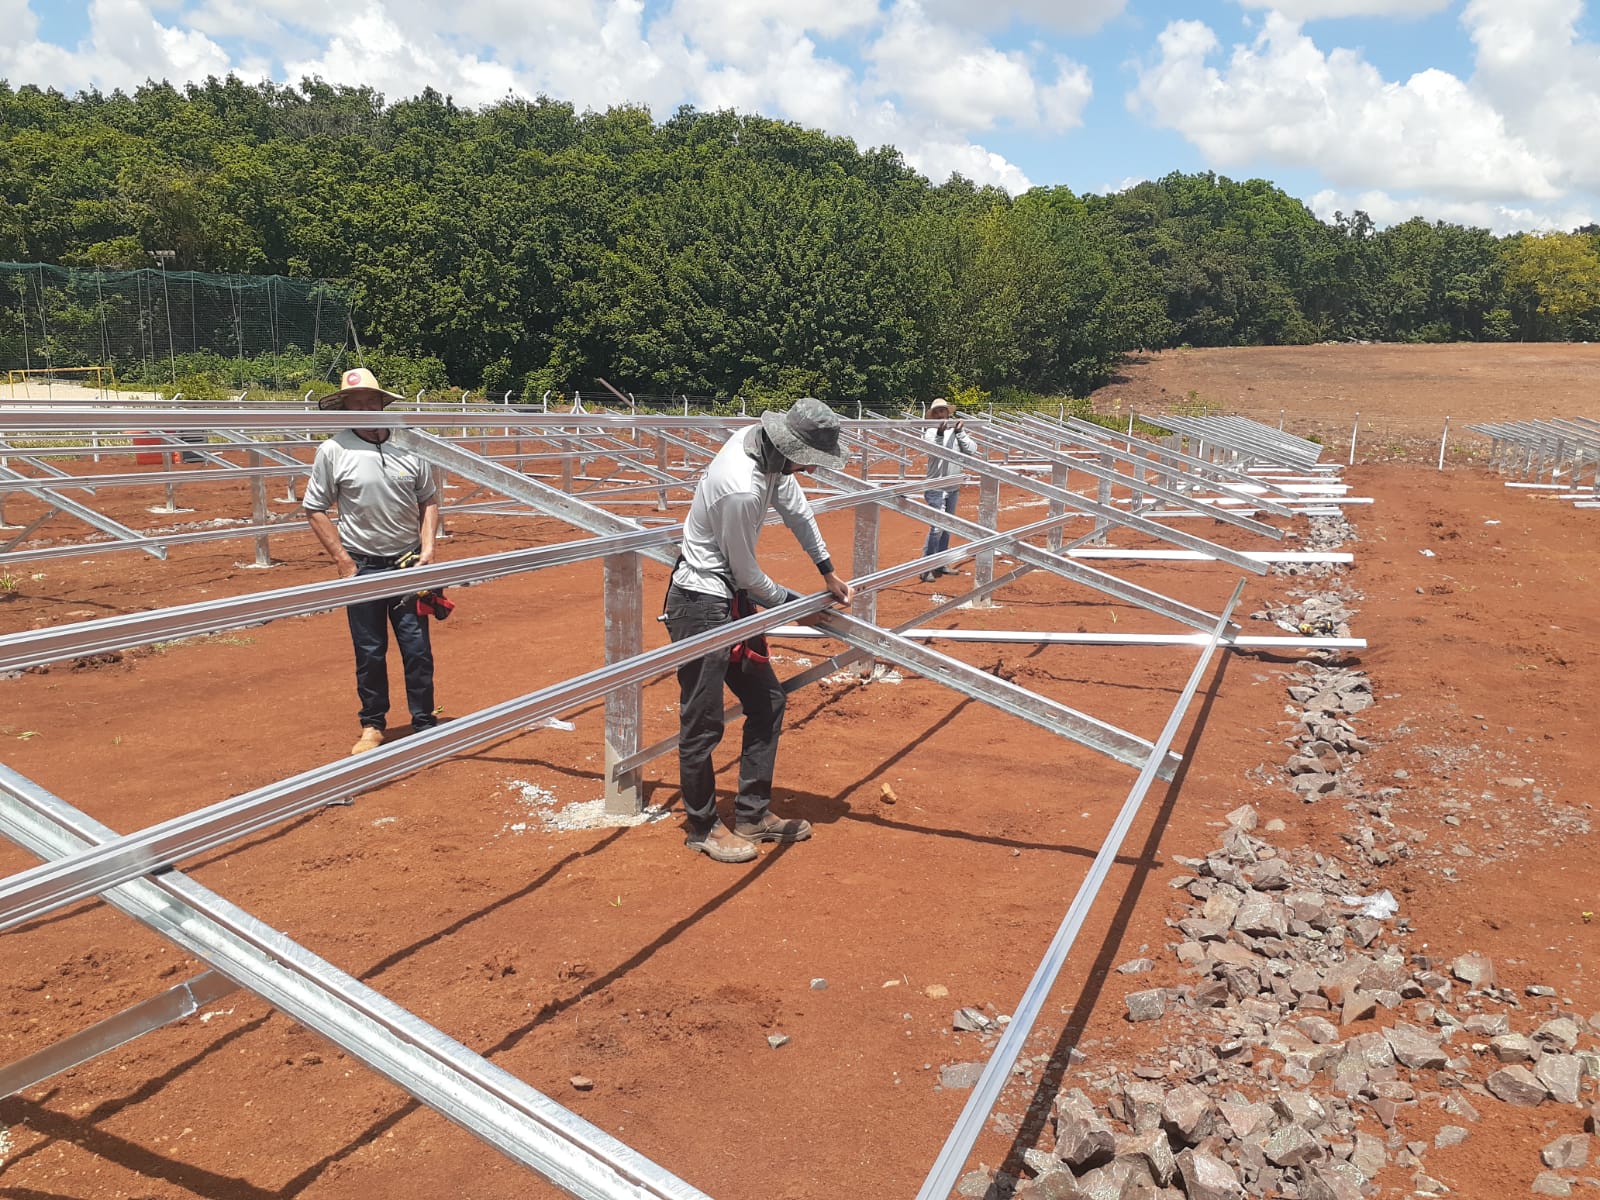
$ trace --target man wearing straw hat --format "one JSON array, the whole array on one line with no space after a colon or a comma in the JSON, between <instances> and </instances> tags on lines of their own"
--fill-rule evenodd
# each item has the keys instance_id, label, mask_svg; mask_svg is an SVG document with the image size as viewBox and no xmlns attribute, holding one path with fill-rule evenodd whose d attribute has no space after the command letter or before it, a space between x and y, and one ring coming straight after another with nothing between
<instances>
[{"instance_id":1,"label":"man wearing straw hat","mask_svg":"<svg viewBox=\"0 0 1600 1200\"><path fill-rule=\"evenodd\" d=\"M404 558L408 565L426 565L433 560L438 523L438 489L429 465L416 454L386 446L391 431L381 428L347 428L336 432L318 447L303 504L312 529L344 578L396 570ZM387 665L388 629L392 626L402 661L413 730L422 730L438 724L434 703L434 667L427 618L420 614L411 591L397 596L349 604L347 614L354 649L361 734L350 753L359 754L383 745L390 703ZM375 413L402 397L381 389L371 371L355 367L343 373L341 390L319 400L320 409ZM339 513L337 531L327 512L335 504Z\"/></svg>"},{"instance_id":2,"label":"man wearing straw hat","mask_svg":"<svg viewBox=\"0 0 1600 1200\"><path fill-rule=\"evenodd\" d=\"M690 638L752 612L751 604L771 608L796 596L768 577L756 559L755 545L769 508L775 509L817 568L826 587L838 603L849 603L853 589L837 576L809 504L794 475L822 467L838 470L848 458L839 445L839 420L823 401L808 397L799 400L786 412L765 412L760 424L739 430L722 447L699 482L684 528L681 551L667 594L664 618L673 641ZM780 819L770 811L772 779L787 697L766 656L764 638L720 650L680 668L680 783L687 823L686 846L719 862L746 862L756 857L756 842L797 842L811 837L811 825L803 819ZM718 818L712 757L724 733L724 685L743 704L744 722L733 831Z\"/></svg>"}]
</instances>

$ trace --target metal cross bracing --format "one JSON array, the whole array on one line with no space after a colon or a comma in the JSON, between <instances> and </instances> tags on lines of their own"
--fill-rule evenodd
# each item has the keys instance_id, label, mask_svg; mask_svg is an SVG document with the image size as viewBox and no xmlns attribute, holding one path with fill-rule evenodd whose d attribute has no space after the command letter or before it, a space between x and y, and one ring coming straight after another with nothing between
<instances>
[{"instance_id":1,"label":"metal cross bracing","mask_svg":"<svg viewBox=\"0 0 1600 1200\"><path fill-rule=\"evenodd\" d=\"M164 868L334 800L365 791L509 735L599 697L606 700L607 798L637 799L627 781L676 741L639 748L637 694L645 681L709 651L809 616L808 634L842 641L845 650L785 683L801 687L864 655L888 660L1142 770L1124 809L1129 818L1152 779L1170 777L1179 760L1167 748L1206 661L1217 644L1245 645L1228 615L1210 613L1086 566L1079 555L1216 561L1257 574L1283 554L1236 550L1166 528L1150 518L1160 510L1131 513L1069 491L1067 472L1088 466L1103 499L1109 486L1164 504L1169 484L1199 492L1207 473L1173 458L1149 472L1123 454L1131 474L1116 472L1094 446L1086 463L1024 428L997 423L983 431L983 445L1003 458L958 456L957 467L980 488L979 522L936 513L910 498L925 486L907 470L927 448L908 433L914 421L848 422L862 477L822 472L818 511L852 510L856 520L853 571L858 592L853 617L830 610L824 593L807 597L691 640L644 653L638 634L643 621L640 556L669 562L676 523L645 526L592 502L671 487L684 492L688 481L665 467L668 446L681 453L684 473L708 459L737 418L620 419L581 413L582 436L570 416L538 420L516 413L518 437L561 437L568 455L610 459L616 466L599 487L572 494L581 477L565 471L555 487L460 445L412 429L414 414L360 414L362 425L384 424L442 470L593 535L576 541L433 565L408 577L420 588L485 580L551 565L601 557L606 567L606 666L423 733L119 838L106 829L39 852L53 861L0 882L0 928L10 928L88 896L188 881ZM919 629L919 624L989 595L1027 573L1042 570L1170 620L1188 632L1144 636L1163 646L1202 645L1202 661L1161 737L1153 742L928 648L928 637L959 632ZM0 665L93 653L90 649L259 622L295 612L318 611L393 588L355 578L0 638ZM876 593L930 568L974 555L989 563L966 597L935 598L931 608L890 631L875 624ZM878 516L885 511L917 522L942 524L963 541L943 554L879 567ZM51 1060L68 1066L103 1042L153 1027L191 1008L196 989L220 986L203 980L128 1011L109 1031L87 1031ZM1050 504L1050 516L1015 528L997 529L1001 486L1033 494ZM1176 545L1176 551L1094 550L1080 544L1121 528ZM567 1158L508 1148L494 1128L473 1130L563 1186ZM255 972L260 962L221 970L276 1003L272 980ZM350 414L293 412L285 421L325 429L350 426ZM962 1138L977 1131L965 1114L935 1172L960 1164ZM619 1196L699 1193L642 1191L637 1178L573 1195ZM364 1059L406 1087L412 1065L373 1055ZM1092 871L1062 928L1067 931L1100 884ZM1279 530L1229 513L1239 532L1274 538ZM870 478L871 459L898 466L898 479L886 484ZM233 409L229 429L272 431L258 412L242 423ZM0 786L0 807L10 811L30 785ZM996 578L991 565L997 552L1020 560L1020 567ZM336 1041L350 1032L338 1023L301 1019ZM1063 635L1003 630L996 638L1047 641ZM1060 529L1073 522L1091 523L1091 531L1065 544ZM1326 639L1258 639L1279 645L1329 645ZM269 960L305 955L290 943L270 951ZM984 1078L1005 1079L999 1051ZM460 414L452 413L432 426L460 428ZM1074 926L1050 951L1064 957ZM1048 485L1030 477L1041 466L1053 475ZM1278 504L1273 485L1264 484L1265 504ZM16 429L15 414L3 413L0 427ZM1039 994L1041 974L1030 988L1024 1008ZM688 1186L668 1176L662 1187ZM423 1040L449 1039L431 1029ZM394 1020L417 1021L394 1008Z\"/></svg>"},{"instance_id":2,"label":"metal cross bracing","mask_svg":"<svg viewBox=\"0 0 1600 1200\"><path fill-rule=\"evenodd\" d=\"M1600 420L1578 417L1475 425L1468 428L1491 439L1490 466L1502 474L1514 476L1506 486L1555 493L1560 500L1572 501L1577 508L1593 508L1600 499Z\"/></svg>"}]
</instances>

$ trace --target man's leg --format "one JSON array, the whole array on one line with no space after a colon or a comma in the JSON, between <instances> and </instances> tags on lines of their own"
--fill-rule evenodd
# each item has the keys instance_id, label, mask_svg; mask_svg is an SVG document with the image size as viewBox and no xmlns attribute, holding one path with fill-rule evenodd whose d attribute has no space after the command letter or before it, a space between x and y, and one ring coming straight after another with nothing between
<instances>
[{"instance_id":1,"label":"man's leg","mask_svg":"<svg viewBox=\"0 0 1600 1200\"><path fill-rule=\"evenodd\" d=\"M930 524L926 535L922 553L923 557L941 552L944 547L941 543L941 537L946 544L949 535L936 525ZM931 508L942 509L942 490L930 489L925 492L925 501ZM937 578L938 570L928 570L919 575L922 581L930 582Z\"/></svg>"},{"instance_id":2,"label":"man's leg","mask_svg":"<svg viewBox=\"0 0 1600 1200\"><path fill-rule=\"evenodd\" d=\"M381 599L352 604L347 607L347 616L354 650L357 688L360 705L359 722L364 727L384 731L390 705L386 661L388 641L387 613L388 601ZM357 575L371 574L368 568L360 567Z\"/></svg>"},{"instance_id":3,"label":"man's leg","mask_svg":"<svg viewBox=\"0 0 1600 1200\"><path fill-rule=\"evenodd\" d=\"M688 827L687 845L721 862L741 862L754 857L754 847L732 835L717 817L713 754L723 735L724 685L729 666L729 652L725 648L679 667L677 674L680 687L680 724L679 757L680 788ZM666 607L668 633L672 641L680 641L727 623L731 606L728 599L681 591L670 587Z\"/></svg>"},{"instance_id":4,"label":"man's leg","mask_svg":"<svg viewBox=\"0 0 1600 1200\"><path fill-rule=\"evenodd\" d=\"M438 721L435 711L434 690L434 665L428 619L417 612L414 602L409 595L405 599L391 602L388 613L403 663L408 703L414 729L420 730L433 727Z\"/></svg>"},{"instance_id":5,"label":"man's leg","mask_svg":"<svg viewBox=\"0 0 1600 1200\"><path fill-rule=\"evenodd\" d=\"M745 660L729 669L726 682L741 702L744 712L739 790L735 803L735 832L754 841L798 842L812 836L809 822L798 819L782 820L770 813L772 782L787 696L769 663Z\"/></svg>"},{"instance_id":6,"label":"man's leg","mask_svg":"<svg viewBox=\"0 0 1600 1200\"><path fill-rule=\"evenodd\" d=\"M946 513L954 515L959 494L959 489L949 489L943 492L938 506ZM940 529L939 535L938 553L948 549L950 537L949 529ZM939 568L942 574L957 574L949 567Z\"/></svg>"}]
</instances>

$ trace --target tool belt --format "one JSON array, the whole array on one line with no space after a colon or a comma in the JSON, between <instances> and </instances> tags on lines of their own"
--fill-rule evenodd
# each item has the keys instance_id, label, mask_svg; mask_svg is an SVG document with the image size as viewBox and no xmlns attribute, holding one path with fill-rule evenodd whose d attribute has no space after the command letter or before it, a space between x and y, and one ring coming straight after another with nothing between
<instances>
[{"instance_id":1,"label":"tool belt","mask_svg":"<svg viewBox=\"0 0 1600 1200\"><path fill-rule=\"evenodd\" d=\"M732 666L741 667L747 665L767 665L770 661L770 652L766 634L758 634L733 645L730 649L730 661ZM719 575L720 579L727 585L731 594L729 617L730 621L735 621L755 614L758 610L744 590L735 587L731 576ZM680 553L669 575L667 593L674 587L672 578L683 559ZM662 612L658 620L666 622L667 597L664 593ZM689 591L680 587L680 593Z\"/></svg>"},{"instance_id":2,"label":"tool belt","mask_svg":"<svg viewBox=\"0 0 1600 1200\"><path fill-rule=\"evenodd\" d=\"M417 614L425 618L430 616L440 621L446 620L456 605L445 597L443 588L419 590L412 596ZM420 556L420 551L410 551L397 557L393 565L399 570L415 565Z\"/></svg>"}]
</instances>

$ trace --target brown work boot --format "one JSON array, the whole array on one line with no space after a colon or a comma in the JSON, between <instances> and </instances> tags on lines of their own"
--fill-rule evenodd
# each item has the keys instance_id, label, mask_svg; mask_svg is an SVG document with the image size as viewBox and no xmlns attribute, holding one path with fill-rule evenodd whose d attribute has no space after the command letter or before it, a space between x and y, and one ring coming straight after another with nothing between
<instances>
[{"instance_id":1,"label":"brown work boot","mask_svg":"<svg viewBox=\"0 0 1600 1200\"><path fill-rule=\"evenodd\" d=\"M756 848L749 841L735 835L719 820L707 830L700 830L691 826L684 844L696 852L704 853L714 861L725 863L739 863L751 861L757 857Z\"/></svg>"},{"instance_id":2,"label":"brown work boot","mask_svg":"<svg viewBox=\"0 0 1600 1200\"><path fill-rule=\"evenodd\" d=\"M740 837L752 842L771 842L790 843L810 839L812 832L811 823L802 819L780 819L769 811L757 822L736 822L734 832Z\"/></svg>"},{"instance_id":3,"label":"brown work boot","mask_svg":"<svg viewBox=\"0 0 1600 1200\"><path fill-rule=\"evenodd\" d=\"M385 742L385 735L384 731L375 727L365 726L359 738L350 751L352 755L361 754L378 748Z\"/></svg>"}]
</instances>

